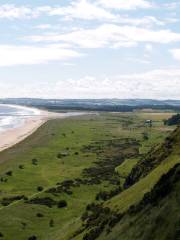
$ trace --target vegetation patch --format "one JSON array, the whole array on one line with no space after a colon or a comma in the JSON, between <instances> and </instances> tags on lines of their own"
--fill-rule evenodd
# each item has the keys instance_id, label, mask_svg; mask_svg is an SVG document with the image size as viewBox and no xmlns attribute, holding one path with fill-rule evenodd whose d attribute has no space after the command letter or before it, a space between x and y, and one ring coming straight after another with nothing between
<instances>
[{"instance_id":1,"label":"vegetation patch","mask_svg":"<svg viewBox=\"0 0 180 240\"><path fill-rule=\"evenodd\" d=\"M14 202L20 200L25 199L27 198L23 195L18 195L20 196L14 196L10 197L6 198L8 197L2 199L1 201L0 199L0 203L4 206L7 206Z\"/></svg>"}]
</instances>

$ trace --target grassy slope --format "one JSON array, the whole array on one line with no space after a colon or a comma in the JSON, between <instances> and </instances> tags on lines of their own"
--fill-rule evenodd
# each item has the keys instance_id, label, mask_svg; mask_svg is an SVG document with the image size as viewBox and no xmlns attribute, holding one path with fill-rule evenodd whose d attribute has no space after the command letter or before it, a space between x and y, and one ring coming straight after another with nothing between
<instances>
[{"instance_id":1,"label":"grassy slope","mask_svg":"<svg viewBox=\"0 0 180 240\"><path fill-rule=\"evenodd\" d=\"M59 182L69 179L79 178L83 179L82 173L83 169L91 167L100 159L112 155L121 157L121 152L117 152L118 149L108 148L100 155L93 151L87 152L82 151L83 146L92 144L102 140L106 140L130 138L134 138L141 142L142 146L142 152L145 152L155 145L155 141L161 142L171 129L166 129L163 125L164 114L161 118L155 114L153 117L154 121L154 125L152 129L143 127L144 119L152 116L142 116L140 112L135 114L107 114L95 117L84 117L65 120L54 120L47 123L38 130L38 131L23 142L12 148L0 154L0 177L7 180L7 182L0 182L0 199L20 195L24 195L29 198L51 196L53 195L43 192L38 192L36 187L41 186L45 189L55 186ZM115 187L107 181L103 181L99 184L87 185L82 185L72 188L73 195L62 193L52 197L55 200L65 199L68 203L68 207L64 209L57 209L57 207L49 208L45 206L26 204L23 200L14 202L8 206L0 206L0 230L4 235L6 240L13 240L15 233L19 240L26 239L32 235L36 235L38 239L51 239L56 240L65 239L81 225L80 217L84 211L87 204L93 202L97 193L101 190L109 190ZM149 135L149 140L144 142L141 135L145 130ZM58 152L68 152L68 155L62 159L57 158ZM38 164L33 166L32 162L33 157L38 160ZM49 222L52 218L54 222L54 227L49 227ZM44 218L37 218L36 213L44 214ZM8 171L12 171L12 176L5 175ZM116 206L116 200L113 200L112 206ZM23 169L18 168L23 164ZM74 154L78 151L78 155Z\"/></svg>"},{"instance_id":2,"label":"grassy slope","mask_svg":"<svg viewBox=\"0 0 180 240\"><path fill-rule=\"evenodd\" d=\"M179 195L180 185L180 177L178 174L178 182L176 186L174 182L172 184L174 188L172 192L165 198L163 198L157 203L152 205L148 204L144 206L141 211L137 211L134 215L125 214L125 215L117 225L113 228L111 233L106 236L105 232L97 239L110 240L120 239L129 240L134 239L140 240L153 239L151 240L179 239L180 234L178 238L174 237L175 232L180 228L179 223L180 219L179 208L180 193ZM109 201L105 205L118 212L126 212L130 206L134 206L138 205L143 198L145 193L150 192L154 187L157 182L158 182L162 175L167 174L176 164L180 163L180 127L174 136L176 138L173 150L171 154L156 168L149 174L145 177L140 180L135 184L131 187ZM163 188L165 188L167 184L164 185Z\"/></svg>"}]
</instances>

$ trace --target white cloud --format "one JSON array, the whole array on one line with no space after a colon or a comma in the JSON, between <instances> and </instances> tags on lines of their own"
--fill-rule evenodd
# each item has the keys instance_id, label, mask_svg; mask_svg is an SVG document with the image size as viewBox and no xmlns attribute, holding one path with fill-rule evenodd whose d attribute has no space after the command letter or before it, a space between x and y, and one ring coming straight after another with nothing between
<instances>
[{"instance_id":1,"label":"white cloud","mask_svg":"<svg viewBox=\"0 0 180 240\"><path fill-rule=\"evenodd\" d=\"M140 98L159 98L163 99L170 98L179 98L180 86L180 69L158 69L150 71L139 73L123 75L100 78L89 76L79 79L69 79L65 81L59 81L54 88L53 93L56 97L62 98L66 98L70 97L73 98L77 98L81 95L81 98Z\"/></svg>"},{"instance_id":2,"label":"white cloud","mask_svg":"<svg viewBox=\"0 0 180 240\"><path fill-rule=\"evenodd\" d=\"M172 99L179 99L180 85L180 69L157 69L150 71L146 72L122 75L116 76L102 77L86 76L79 79L70 79L64 80L62 79L55 83L46 82L42 83L36 82L36 84L31 84L30 82L26 84L20 88L14 84L0 84L0 97L31 97L54 98L119 98L123 99L130 98L137 98Z\"/></svg>"},{"instance_id":3,"label":"white cloud","mask_svg":"<svg viewBox=\"0 0 180 240\"><path fill-rule=\"evenodd\" d=\"M66 7L56 7L49 9L49 10L48 14L51 16L65 16L68 18L72 18L70 19L76 18L89 20L98 19L102 21L105 20L112 20L116 18L113 14L104 9L93 4L86 0L79 0L71 3L71 5Z\"/></svg>"},{"instance_id":4,"label":"white cloud","mask_svg":"<svg viewBox=\"0 0 180 240\"><path fill-rule=\"evenodd\" d=\"M180 60L180 49L174 49L170 50L171 53L176 60Z\"/></svg>"},{"instance_id":5,"label":"white cloud","mask_svg":"<svg viewBox=\"0 0 180 240\"><path fill-rule=\"evenodd\" d=\"M50 24L41 24L36 26L33 28L42 30L53 29L54 27L54 26Z\"/></svg>"},{"instance_id":6,"label":"white cloud","mask_svg":"<svg viewBox=\"0 0 180 240\"><path fill-rule=\"evenodd\" d=\"M83 48L95 48L110 47L115 48L119 46L122 47L128 47L133 46L139 43L145 42L146 43L160 43L165 44L173 42L177 42L180 41L180 33L176 33L169 30L158 30L156 31L148 29L138 27L128 26L120 26L113 24L105 24L93 29L84 29L64 34L59 34L41 35L28 37L29 40L36 42L63 42L72 44L76 46L79 46Z\"/></svg>"},{"instance_id":7,"label":"white cloud","mask_svg":"<svg viewBox=\"0 0 180 240\"><path fill-rule=\"evenodd\" d=\"M36 16L37 13L32 10L31 8L23 6L18 6L18 7L12 4L6 4L4 5L0 5L0 18L17 19L31 18Z\"/></svg>"},{"instance_id":8,"label":"white cloud","mask_svg":"<svg viewBox=\"0 0 180 240\"><path fill-rule=\"evenodd\" d=\"M42 15L53 16L62 16L66 18L67 19L75 19L73 18L91 20L97 19L102 21L105 20L113 20L117 17L116 16L107 10L92 3L86 0L77 0L79 1L74 1L72 2L68 5L64 7L60 6L41 6L33 8L34 7L21 6L17 6L13 4L8 4L0 5L0 18L15 19L21 19L38 17Z\"/></svg>"},{"instance_id":9,"label":"white cloud","mask_svg":"<svg viewBox=\"0 0 180 240\"><path fill-rule=\"evenodd\" d=\"M152 8L153 6L153 5L150 1L142 0L99 0L99 3L103 6L107 8L117 9L124 10L131 10L146 8Z\"/></svg>"},{"instance_id":10,"label":"white cloud","mask_svg":"<svg viewBox=\"0 0 180 240\"><path fill-rule=\"evenodd\" d=\"M73 50L64 48L58 45L49 45L40 47L34 46L27 46L7 45L0 45L0 66L6 66L23 65L47 63L53 61L60 61L69 59L81 56L79 53Z\"/></svg>"}]
</instances>

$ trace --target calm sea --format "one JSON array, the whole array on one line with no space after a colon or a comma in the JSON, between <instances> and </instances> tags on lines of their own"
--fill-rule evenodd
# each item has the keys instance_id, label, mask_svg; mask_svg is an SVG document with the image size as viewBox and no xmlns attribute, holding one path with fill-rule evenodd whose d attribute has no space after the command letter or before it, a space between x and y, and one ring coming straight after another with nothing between
<instances>
[{"instance_id":1,"label":"calm sea","mask_svg":"<svg viewBox=\"0 0 180 240\"><path fill-rule=\"evenodd\" d=\"M8 129L16 128L17 127L23 124L26 118L27 119L29 117L40 115L40 111L32 108L25 107L13 105L6 105L0 104L0 132L5 131Z\"/></svg>"}]
</instances>

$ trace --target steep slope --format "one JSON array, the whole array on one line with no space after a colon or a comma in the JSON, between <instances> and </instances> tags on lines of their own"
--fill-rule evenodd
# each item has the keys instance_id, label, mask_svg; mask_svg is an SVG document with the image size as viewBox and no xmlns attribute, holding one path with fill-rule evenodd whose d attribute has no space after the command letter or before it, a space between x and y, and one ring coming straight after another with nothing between
<instances>
[{"instance_id":1,"label":"steep slope","mask_svg":"<svg viewBox=\"0 0 180 240\"><path fill-rule=\"evenodd\" d=\"M99 239L108 240L115 240L119 239L128 240L134 239L132 240L170 240L168 239L179 240L180 238L180 208L179 204L180 200L180 164L176 164L168 173L163 175L151 191L144 195L143 199L135 206L131 206L127 212L123 217L108 234L104 232Z\"/></svg>"},{"instance_id":2,"label":"steep slope","mask_svg":"<svg viewBox=\"0 0 180 240\"><path fill-rule=\"evenodd\" d=\"M156 148L152 150L147 154L145 158L138 162L138 164L133 168L131 172L127 178L125 182L124 187L127 188L131 186L135 183L140 179L146 176L170 155L174 151L176 147L178 147L180 140L180 127L174 130L174 131L171 135L167 137L165 141L161 146Z\"/></svg>"},{"instance_id":3,"label":"steep slope","mask_svg":"<svg viewBox=\"0 0 180 240\"><path fill-rule=\"evenodd\" d=\"M82 228L74 235L72 239L77 239L92 240L96 239L107 240L145 240L149 239L156 240L167 240L172 239L176 240L180 239L180 208L179 204L180 200L180 127L178 127L165 141L160 147L158 147L147 155L147 157L135 166L130 174L132 180L127 189L122 192L103 204L95 202L87 207L86 211L82 217L83 223Z\"/></svg>"}]
</instances>

